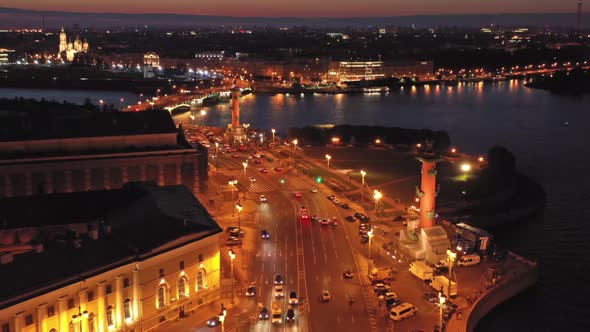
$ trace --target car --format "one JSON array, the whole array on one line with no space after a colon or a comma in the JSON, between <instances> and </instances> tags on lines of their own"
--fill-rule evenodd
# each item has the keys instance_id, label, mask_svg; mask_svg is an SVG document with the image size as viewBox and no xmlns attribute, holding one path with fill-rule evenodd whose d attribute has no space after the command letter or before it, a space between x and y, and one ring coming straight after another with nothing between
<instances>
[{"instance_id":1,"label":"car","mask_svg":"<svg viewBox=\"0 0 590 332\"><path fill-rule=\"evenodd\" d=\"M315 187L312 187L310 190L311 193L317 193L318 191L319 190Z\"/></svg>"},{"instance_id":2,"label":"car","mask_svg":"<svg viewBox=\"0 0 590 332\"><path fill-rule=\"evenodd\" d=\"M295 309L291 308L290 307L287 311L286 316L286 320L289 321L294 321L295 317Z\"/></svg>"},{"instance_id":3,"label":"car","mask_svg":"<svg viewBox=\"0 0 590 332\"><path fill-rule=\"evenodd\" d=\"M232 238L243 238L245 235L244 231L242 231L239 229L235 229L231 231L230 230L229 237Z\"/></svg>"},{"instance_id":4,"label":"car","mask_svg":"<svg viewBox=\"0 0 590 332\"><path fill-rule=\"evenodd\" d=\"M278 274L275 277L274 281L275 285L280 285L284 283L282 275Z\"/></svg>"},{"instance_id":5,"label":"car","mask_svg":"<svg viewBox=\"0 0 590 332\"><path fill-rule=\"evenodd\" d=\"M242 240L238 238L230 237L227 241L227 245L231 247L231 246L242 245Z\"/></svg>"},{"instance_id":6,"label":"car","mask_svg":"<svg viewBox=\"0 0 590 332\"><path fill-rule=\"evenodd\" d=\"M305 212L307 210L305 206L300 206L300 210L301 212Z\"/></svg>"},{"instance_id":7,"label":"car","mask_svg":"<svg viewBox=\"0 0 590 332\"><path fill-rule=\"evenodd\" d=\"M407 218L403 216L399 215L397 216L393 218L392 217L392 221L396 222L400 222L407 221Z\"/></svg>"},{"instance_id":8,"label":"car","mask_svg":"<svg viewBox=\"0 0 590 332\"><path fill-rule=\"evenodd\" d=\"M321 221L320 220L320 219L318 215L314 215L310 218L315 222Z\"/></svg>"},{"instance_id":9,"label":"car","mask_svg":"<svg viewBox=\"0 0 590 332\"><path fill-rule=\"evenodd\" d=\"M259 319L264 320L268 320L270 315L269 316L269 311L267 307L262 307L259 312Z\"/></svg>"},{"instance_id":10,"label":"car","mask_svg":"<svg viewBox=\"0 0 590 332\"><path fill-rule=\"evenodd\" d=\"M326 197L330 200L334 200L335 199L335 195L330 195Z\"/></svg>"},{"instance_id":11,"label":"car","mask_svg":"<svg viewBox=\"0 0 590 332\"><path fill-rule=\"evenodd\" d=\"M239 158L239 155L238 154L234 154L233 157L234 158Z\"/></svg>"},{"instance_id":12,"label":"car","mask_svg":"<svg viewBox=\"0 0 590 332\"><path fill-rule=\"evenodd\" d=\"M370 219L368 216L364 215L360 217L359 220L360 223L367 223L371 220Z\"/></svg>"},{"instance_id":13,"label":"car","mask_svg":"<svg viewBox=\"0 0 590 332\"><path fill-rule=\"evenodd\" d=\"M338 226L338 222L337 219L334 218L331 222L331 226Z\"/></svg>"},{"instance_id":14,"label":"car","mask_svg":"<svg viewBox=\"0 0 590 332\"><path fill-rule=\"evenodd\" d=\"M283 170L282 167L276 167L274 170L277 172L281 172Z\"/></svg>"},{"instance_id":15,"label":"car","mask_svg":"<svg viewBox=\"0 0 590 332\"><path fill-rule=\"evenodd\" d=\"M378 283L373 286L375 293L379 295L384 294L391 291L391 287L389 285L382 283Z\"/></svg>"},{"instance_id":16,"label":"car","mask_svg":"<svg viewBox=\"0 0 590 332\"><path fill-rule=\"evenodd\" d=\"M378 296L379 301L383 301L398 300L398 297L396 293L389 291L387 292L385 292L385 293Z\"/></svg>"},{"instance_id":17,"label":"car","mask_svg":"<svg viewBox=\"0 0 590 332\"><path fill-rule=\"evenodd\" d=\"M371 230L371 228L372 228L370 224L366 223L364 224L360 224L359 227L359 231L364 231L365 233Z\"/></svg>"},{"instance_id":18,"label":"car","mask_svg":"<svg viewBox=\"0 0 590 332\"><path fill-rule=\"evenodd\" d=\"M262 161L260 159L256 159L254 162L257 164L260 164Z\"/></svg>"},{"instance_id":19,"label":"car","mask_svg":"<svg viewBox=\"0 0 590 332\"><path fill-rule=\"evenodd\" d=\"M341 203L340 202L337 198L334 198L332 201L333 203L337 205Z\"/></svg>"},{"instance_id":20,"label":"car","mask_svg":"<svg viewBox=\"0 0 590 332\"><path fill-rule=\"evenodd\" d=\"M273 158L269 157L267 158L266 158L268 162L272 162L275 160Z\"/></svg>"},{"instance_id":21,"label":"car","mask_svg":"<svg viewBox=\"0 0 590 332\"><path fill-rule=\"evenodd\" d=\"M274 289L274 297L284 297L284 290L282 285L276 285Z\"/></svg>"},{"instance_id":22,"label":"car","mask_svg":"<svg viewBox=\"0 0 590 332\"><path fill-rule=\"evenodd\" d=\"M360 218L363 214L359 212L355 212L354 215L355 218L360 219Z\"/></svg>"},{"instance_id":23,"label":"car","mask_svg":"<svg viewBox=\"0 0 590 332\"><path fill-rule=\"evenodd\" d=\"M306 221L309 220L309 215L306 213L302 213L301 215L301 219L302 221Z\"/></svg>"},{"instance_id":24,"label":"car","mask_svg":"<svg viewBox=\"0 0 590 332\"><path fill-rule=\"evenodd\" d=\"M294 305L298 304L298 300L297 293L295 291L291 291L289 295L289 303L290 305Z\"/></svg>"},{"instance_id":25,"label":"car","mask_svg":"<svg viewBox=\"0 0 590 332\"><path fill-rule=\"evenodd\" d=\"M321 220L321 225L329 225L329 223L328 219L325 219L325 218Z\"/></svg>"},{"instance_id":26,"label":"car","mask_svg":"<svg viewBox=\"0 0 590 332\"><path fill-rule=\"evenodd\" d=\"M301 192L296 192L294 193L295 197L299 198L303 196L302 195Z\"/></svg>"},{"instance_id":27,"label":"car","mask_svg":"<svg viewBox=\"0 0 590 332\"><path fill-rule=\"evenodd\" d=\"M346 216L345 219L345 220L351 222L353 222L357 219L353 216L349 215L350 216Z\"/></svg>"},{"instance_id":28,"label":"car","mask_svg":"<svg viewBox=\"0 0 590 332\"><path fill-rule=\"evenodd\" d=\"M267 201L267 197L265 195L261 194L259 197L261 203L266 203Z\"/></svg>"},{"instance_id":29,"label":"car","mask_svg":"<svg viewBox=\"0 0 590 332\"><path fill-rule=\"evenodd\" d=\"M250 182L256 182L256 178L254 177L249 177Z\"/></svg>"},{"instance_id":30,"label":"car","mask_svg":"<svg viewBox=\"0 0 590 332\"><path fill-rule=\"evenodd\" d=\"M230 226L226 228L226 232L229 233L231 233L235 231L233 230L237 230L239 229L238 226Z\"/></svg>"},{"instance_id":31,"label":"car","mask_svg":"<svg viewBox=\"0 0 590 332\"><path fill-rule=\"evenodd\" d=\"M221 324L221 322L219 318L219 316L212 316L207 322L207 326L212 328L217 326Z\"/></svg>"},{"instance_id":32,"label":"car","mask_svg":"<svg viewBox=\"0 0 590 332\"><path fill-rule=\"evenodd\" d=\"M331 295L329 291L327 290L322 290L320 297L321 301L323 302L327 302L331 300Z\"/></svg>"},{"instance_id":33,"label":"car","mask_svg":"<svg viewBox=\"0 0 590 332\"><path fill-rule=\"evenodd\" d=\"M354 275L351 269L348 269L344 270L343 274L343 278L346 279L352 279Z\"/></svg>"},{"instance_id":34,"label":"car","mask_svg":"<svg viewBox=\"0 0 590 332\"><path fill-rule=\"evenodd\" d=\"M247 289L246 292L246 296L251 297L256 295L256 286L252 284L250 284Z\"/></svg>"},{"instance_id":35,"label":"car","mask_svg":"<svg viewBox=\"0 0 590 332\"><path fill-rule=\"evenodd\" d=\"M431 303L438 303L439 299L438 295L436 293L432 292L427 292L425 293L424 294L424 299Z\"/></svg>"},{"instance_id":36,"label":"car","mask_svg":"<svg viewBox=\"0 0 590 332\"><path fill-rule=\"evenodd\" d=\"M259 172L264 173L268 173L268 169L264 168L263 168L259 170L261 171Z\"/></svg>"},{"instance_id":37,"label":"car","mask_svg":"<svg viewBox=\"0 0 590 332\"><path fill-rule=\"evenodd\" d=\"M345 209L349 209L350 208L349 204L345 203L341 205L341 208Z\"/></svg>"},{"instance_id":38,"label":"car","mask_svg":"<svg viewBox=\"0 0 590 332\"><path fill-rule=\"evenodd\" d=\"M262 230L261 233L261 238L266 240L267 239L271 238L270 237L270 236L267 230Z\"/></svg>"},{"instance_id":39,"label":"car","mask_svg":"<svg viewBox=\"0 0 590 332\"><path fill-rule=\"evenodd\" d=\"M361 237L361 244L368 243L369 241L369 236L365 234L362 234Z\"/></svg>"}]
</instances>

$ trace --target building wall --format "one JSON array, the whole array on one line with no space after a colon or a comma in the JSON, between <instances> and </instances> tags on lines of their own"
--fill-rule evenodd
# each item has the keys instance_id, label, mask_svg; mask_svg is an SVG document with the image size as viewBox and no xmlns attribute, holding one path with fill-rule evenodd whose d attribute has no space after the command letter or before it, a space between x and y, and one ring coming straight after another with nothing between
<instances>
[{"instance_id":1,"label":"building wall","mask_svg":"<svg viewBox=\"0 0 590 332\"><path fill-rule=\"evenodd\" d=\"M195 150L173 150L146 153L79 156L63 158L38 158L27 160L0 160L0 197L26 196L44 193L54 193L75 192L93 190L116 189L122 187L126 182L147 181L152 181L160 185L176 185L183 184L196 193L207 188L206 183L200 182L207 182L207 164L203 164L200 160L204 156Z\"/></svg>"},{"instance_id":2,"label":"building wall","mask_svg":"<svg viewBox=\"0 0 590 332\"><path fill-rule=\"evenodd\" d=\"M80 332L80 322L74 323L72 317L82 311L87 311L89 317L81 320L82 331L99 332L128 330L147 331L152 330L164 321L177 318L182 308L187 315L193 312L202 305L219 297L220 279L220 257L218 241L218 235L214 235L141 261L131 261L121 266L83 279L77 278L68 285L0 310L0 328L8 327L10 332L47 332L53 329L60 332L69 331ZM187 296L178 297L178 282L182 278L187 278ZM166 302L161 306L157 304L157 293L160 286L165 286ZM130 299L130 309L131 317L125 320L124 305L126 299ZM108 307L112 308L113 325L109 326L107 316ZM197 286L197 277L200 270L203 274L202 288Z\"/></svg>"}]
</instances>

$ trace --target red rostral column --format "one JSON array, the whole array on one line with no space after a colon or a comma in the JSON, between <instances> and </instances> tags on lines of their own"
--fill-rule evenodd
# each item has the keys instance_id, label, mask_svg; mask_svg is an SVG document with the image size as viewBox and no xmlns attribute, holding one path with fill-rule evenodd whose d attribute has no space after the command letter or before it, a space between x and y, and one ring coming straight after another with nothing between
<instances>
[{"instance_id":1,"label":"red rostral column","mask_svg":"<svg viewBox=\"0 0 590 332\"><path fill-rule=\"evenodd\" d=\"M436 197L438 193L436 182L436 176L437 172L436 167L436 163L443 160L435 156L424 156L416 158L422 162L421 179L421 188L416 187L416 193L420 200L420 228L430 228L434 225L436 213L435 212L435 207Z\"/></svg>"},{"instance_id":2,"label":"red rostral column","mask_svg":"<svg viewBox=\"0 0 590 332\"><path fill-rule=\"evenodd\" d=\"M241 127L240 126L240 107L239 100L241 93L241 92L235 81L234 80L234 85L230 88L231 94L231 98L232 120L232 129Z\"/></svg>"}]
</instances>

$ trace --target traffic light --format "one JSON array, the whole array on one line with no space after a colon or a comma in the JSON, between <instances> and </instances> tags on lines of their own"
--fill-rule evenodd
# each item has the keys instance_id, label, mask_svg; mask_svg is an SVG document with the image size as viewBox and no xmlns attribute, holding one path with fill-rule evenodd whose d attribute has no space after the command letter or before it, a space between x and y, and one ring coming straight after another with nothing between
<instances>
[{"instance_id":1,"label":"traffic light","mask_svg":"<svg viewBox=\"0 0 590 332\"><path fill-rule=\"evenodd\" d=\"M285 183L285 179L283 178L281 178L280 181L281 184L284 184Z\"/></svg>"},{"instance_id":2,"label":"traffic light","mask_svg":"<svg viewBox=\"0 0 590 332\"><path fill-rule=\"evenodd\" d=\"M318 183L322 183L323 181L322 177L321 176L317 176L315 179L316 182Z\"/></svg>"}]
</instances>

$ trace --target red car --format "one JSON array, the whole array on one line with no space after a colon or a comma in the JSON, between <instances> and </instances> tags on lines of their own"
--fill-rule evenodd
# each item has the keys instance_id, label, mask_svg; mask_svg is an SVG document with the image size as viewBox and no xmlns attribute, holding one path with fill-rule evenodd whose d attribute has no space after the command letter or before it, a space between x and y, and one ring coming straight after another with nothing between
<instances>
[{"instance_id":1,"label":"red car","mask_svg":"<svg viewBox=\"0 0 590 332\"><path fill-rule=\"evenodd\" d=\"M260 159L256 159L255 162L256 164L260 164L261 162L261 160Z\"/></svg>"},{"instance_id":2,"label":"red car","mask_svg":"<svg viewBox=\"0 0 590 332\"><path fill-rule=\"evenodd\" d=\"M301 220L304 221L308 221L309 219L309 215L305 213L304 212L301 216Z\"/></svg>"},{"instance_id":3,"label":"red car","mask_svg":"<svg viewBox=\"0 0 590 332\"><path fill-rule=\"evenodd\" d=\"M282 167L276 167L275 170L277 172L281 172L282 171Z\"/></svg>"},{"instance_id":4,"label":"red car","mask_svg":"<svg viewBox=\"0 0 590 332\"><path fill-rule=\"evenodd\" d=\"M268 173L268 169L264 168L259 171L262 173Z\"/></svg>"},{"instance_id":5,"label":"red car","mask_svg":"<svg viewBox=\"0 0 590 332\"><path fill-rule=\"evenodd\" d=\"M302 195L300 192L296 192L295 195L295 197L299 198L303 196Z\"/></svg>"},{"instance_id":6,"label":"red car","mask_svg":"<svg viewBox=\"0 0 590 332\"><path fill-rule=\"evenodd\" d=\"M329 223L328 219L322 219L321 221L321 225L329 225Z\"/></svg>"}]
</instances>

